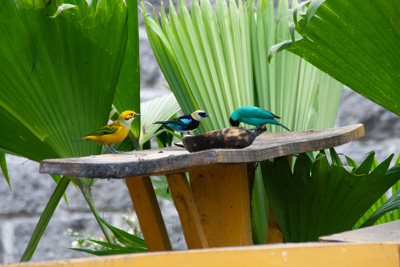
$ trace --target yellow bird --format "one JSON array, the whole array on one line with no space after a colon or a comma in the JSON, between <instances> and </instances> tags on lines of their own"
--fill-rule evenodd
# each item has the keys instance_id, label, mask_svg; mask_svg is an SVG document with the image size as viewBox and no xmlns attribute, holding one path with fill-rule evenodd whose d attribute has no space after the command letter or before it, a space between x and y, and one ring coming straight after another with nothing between
<instances>
[{"instance_id":1,"label":"yellow bird","mask_svg":"<svg viewBox=\"0 0 400 267\"><path fill-rule=\"evenodd\" d=\"M94 141L108 149L112 153L119 153L118 151L111 147L111 145L115 144L125 139L128 134L130 130L131 123L133 122L134 118L141 115L133 111L128 110L121 113L121 114L117 120L111 123L96 130L90 134L78 139L73 140L73 142L84 140L89 140Z\"/></svg>"}]
</instances>

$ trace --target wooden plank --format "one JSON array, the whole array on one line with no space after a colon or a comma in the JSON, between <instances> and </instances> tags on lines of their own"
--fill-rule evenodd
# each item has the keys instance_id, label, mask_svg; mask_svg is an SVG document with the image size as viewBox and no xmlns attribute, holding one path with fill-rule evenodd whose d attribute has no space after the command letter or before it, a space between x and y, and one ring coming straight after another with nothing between
<instances>
[{"instance_id":1,"label":"wooden plank","mask_svg":"<svg viewBox=\"0 0 400 267\"><path fill-rule=\"evenodd\" d=\"M386 223L359 229L321 237L318 239L321 241L331 241L335 242L339 241L346 242L365 243L370 242L387 242L400 243L400 219L395 221Z\"/></svg>"},{"instance_id":2,"label":"wooden plank","mask_svg":"<svg viewBox=\"0 0 400 267\"><path fill-rule=\"evenodd\" d=\"M377 267L375 266L396 267L400 265L399 244L345 244L341 243L329 244L302 244L268 245L261 245L248 247L226 248L220 248L184 251L168 252L141 253L124 255L96 257L56 261L21 263L9 265L3 265L9 267L36 267L40 266L69 267L114 267L118 266L131 267L135 267L139 266L144 267L173 267L180 266L203 267L213 267L228 266L232 267L241 266L251 267L268 266L293 267L318 267L322 266L327 267L350 266Z\"/></svg>"},{"instance_id":3,"label":"wooden plank","mask_svg":"<svg viewBox=\"0 0 400 267\"><path fill-rule=\"evenodd\" d=\"M354 125L316 131L269 133L264 133L258 137L251 146L241 149L214 149L191 153L182 148L175 147L162 149L157 149L116 154L107 154L87 157L62 159L50 159L41 161L40 172L53 174L66 175L77 177L98 178L122 178L135 176L156 175L180 171L212 164L230 163L245 163L262 161L267 159L299 153L308 152L338 146L364 136L364 129L362 124Z\"/></svg>"},{"instance_id":4,"label":"wooden plank","mask_svg":"<svg viewBox=\"0 0 400 267\"><path fill-rule=\"evenodd\" d=\"M150 178L151 177L145 176L143 177L132 177L126 178L126 182L134 207L136 214L137 214L141 230L147 247L149 251L155 251L172 250L172 248L165 225L154 191Z\"/></svg>"},{"instance_id":5,"label":"wooden plank","mask_svg":"<svg viewBox=\"0 0 400 267\"><path fill-rule=\"evenodd\" d=\"M218 167L204 171L193 171L189 172L190 178L190 184L200 217L202 225L210 247L235 246L252 245L252 239L250 209L250 204L248 168L247 164L236 164L229 167L230 168Z\"/></svg>"},{"instance_id":6,"label":"wooden plank","mask_svg":"<svg viewBox=\"0 0 400 267\"><path fill-rule=\"evenodd\" d=\"M270 205L269 212L268 224L267 239L267 243L270 244L278 243L282 243L284 242L283 237L283 235L281 231L275 216L271 207Z\"/></svg>"},{"instance_id":7,"label":"wooden plank","mask_svg":"<svg viewBox=\"0 0 400 267\"><path fill-rule=\"evenodd\" d=\"M174 202L174 203L179 215L187 246L189 249L200 248L208 248L208 243L201 224L200 219L196 205L194 200L193 195L188 183L185 173L180 173L176 174L171 174L166 176Z\"/></svg>"}]
</instances>

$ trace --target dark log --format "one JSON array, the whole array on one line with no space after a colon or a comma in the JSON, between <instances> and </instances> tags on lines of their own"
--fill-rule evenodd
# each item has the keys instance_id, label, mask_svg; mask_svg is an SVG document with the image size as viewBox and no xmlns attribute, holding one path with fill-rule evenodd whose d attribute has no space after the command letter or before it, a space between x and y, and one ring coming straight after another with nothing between
<instances>
[{"instance_id":1,"label":"dark log","mask_svg":"<svg viewBox=\"0 0 400 267\"><path fill-rule=\"evenodd\" d=\"M251 145L257 136L266 131L266 126L262 126L254 131L248 130L243 128L235 127L226 128L205 133L200 135L192 136L188 135L184 137L182 141L185 148L190 152L195 152L210 149L220 148L224 149L243 148Z\"/></svg>"}]
</instances>

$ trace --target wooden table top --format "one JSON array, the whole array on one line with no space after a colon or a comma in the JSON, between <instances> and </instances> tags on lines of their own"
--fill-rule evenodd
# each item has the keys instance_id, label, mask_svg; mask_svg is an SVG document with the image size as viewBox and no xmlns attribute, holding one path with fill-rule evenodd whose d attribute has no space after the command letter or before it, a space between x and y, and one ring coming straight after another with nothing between
<instances>
[{"instance_id":1,"label":"wooden table top","mask_svg":"<svg viewBox=\"0 0 400 267\"><path fill-rule=\"evenodd\" d=\"M138 151L126 152L119 154L106 154L84 157L51 159L43 160L40 165L40 173L44 173L64 175L77 177L98 178L123 178L135 176L154 175L186 171L190 169L217 164L232 164L258 162L277 157L319 150L338 146L359 138L364 135L364 128L362 124L357 124L348 126L321 130L311 130L300 132L267 132L262 134L256 138L252 145L242 149L213 149L190 153L186 149L178 147L173 147Z\"/></svg>"},{"instance_id":2,"label":"wooden table top","mask_svg":"<svg viewBox=\"0 0 400 267\"><path fill-rule=\"evenodd\" d=\"M400 220L390 222L386 223L358 229L335 234L319 237L319 241L332 242L341 242L364 243L395 243L400 244Z\"/></svg>"}]
</instances>

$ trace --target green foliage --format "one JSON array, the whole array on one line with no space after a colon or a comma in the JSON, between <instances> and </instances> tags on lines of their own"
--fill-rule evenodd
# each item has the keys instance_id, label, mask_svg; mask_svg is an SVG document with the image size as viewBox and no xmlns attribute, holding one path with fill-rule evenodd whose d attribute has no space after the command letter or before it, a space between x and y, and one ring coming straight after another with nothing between
<instances>
[{"instance_id":1,"label":"green foliage","mask_svg":"<svg viewBox=\"0 0 400 267\"><path fill-rule=\"evenodd\" d=\"M169 119L175 114L179 111L180 107L176 99L172 93L170 93L165 95L148 101L143 103L142 106L143 113L142 118L142 122L140 134L139 143L142 146L146 142L159 135L163 131L159 131L159 124L152 124L156 121L164 121Z\"/></svg>"},{"instance_id":2,"label":"green foliage","mask_svg":"<svg viewBox=\"0 0 400 267\"><path fill-rule=\"evenodd\" d=\"M114 1L90 1L72 0L65 4L63 0L49 1L7 0L2 5L0 12L0 72L3 78L0 83L0 127L2 134L0 141L0 154L8 153L28 158L35 161L40 161L47 158L70 157L97 154L101 151L101 147L93 142L84 142L72 143L71 140L81 137L106 123L113 100L118 107L123 107L124 101L119 99L130 95L130 105L138 103L139 91L128 87L133 85L138 89L139 79L138 60L137 7L136 2L128 1L128 8L122 0ZM24 261L30 259L59 201L69 183L57 176L52 176L59 184L48 204L33 234L22 259ZM85 187L90 186L94 181L81 180ZM130 82L124 85L121 80L129 76ZM5 160L0 164L5 175ZM120 75L121 68L130 74ZM128 108L138 110L139 104ZM117 83L118 89L119 95L115 95ZM138 69L129 69L134 65Z\"/></svg>"},{"instance_id":3,"label":"green foliage","mask_svg":"<svg viewBox=\"0 0 400 267\"><path fill-rule=\"evenodd\" d=\"M39 220L28 244L21 258L22 262L30 260L33 255L42 236L54 212L58 205L60 200L68 186L70 182L70 177L63 177L57 185L56 189L54 191Z\"/></svg>"},{"instance_id":4,"label":"green foliage","mask_svg":"<svg viewBox=\"0 0 400 267\"><path fill-rule=\"evenodd\" d=\"M159 125L152 124L156 121L168 119L180 110L180 107L172 93L168 93L168 94L158 97L152 99L147 101L140 104L141 108L141 121L139 134L139 138L137 138L131 133L125 140L118 144L114 146L118 151L133 151L133 145L136 145L136 149L140 150L145 149L149 149L150 145L149 141L165 131L159 129Z\"/></svg>"},{"instance_id":5,"label":"green foliage","mask_svg":"<svg viewBox=\"0 0 400 267\"><path fill-rule=\"evenodd\" d=\"M386 218L384 218L383 222L387 222L400 219L399 213L400 205L400 190L397 190L387 201L382 203L377 203L381 205L377 208L375 212L360 226L363 227L370 226L377 222L382 216L386 216ZM395 167L400 167L400 165L399 165ZM397 183L397 187L398 189L398 185Z\"/></svg>"},{"instance_id":6,"label":"green foliage","mask_svg":"<svg viewBox=\"0 0 400 267\"><path fill-rule=\"evenodd\" d=\"M156 16L152 20L142 2L142 12L149 39L159 64L184 113L190 113L196 109L203 109L212 115L210 120L204 121L202 131L221 128L229 126L229 116L237 108L247 105L256 105L272 111L282 117L282 122L290 128L296 130L303 130L311 128L324 128L333 126L341 94L341 85L301 59L288 53L283 53L274 59L271 65L267 63L267 49L280 40L289 37L289 31L281 26L276 27L273 1L261 0L257 2L256 14L254 14L254 0L250 3L229 1L229 7L226 1L218 0L214 11L209 1L203 0L200 5L197 1L193 2L190 14L184 1L179 1L178 14L171 1L169 15L162 8L159 21ZM278 16L288 10L288 2L281 0L278 10Z\"/></svg>"},{"instance_id":7,"label":"green foliage","mask_svg":"<svg viewBox=\"0 0 400 267\"><path fill-rule=\"evenodd\" d=\"M198 132L203 132L228 127L230 114L240 106L255 105L271 111L281 117L281 122L292 130L299 131L312 128L319 129L332 127L335 121L342 90L342 85L300 58L285 51L273 58L271 64L268 63L268 48L280 41L290 38L290 33L285 25L290 19L284 18L277 26L274 11L274 4L272 0L247 1L217 0L214 10L209 0L192 1L190 13L184 1L179 0L177 12L171 0L168 15L162 6L159 19L155 13L151 19L142 1L142 12L149 40L156 58L168 82L171 89L185 114L201 109L212 115L211 119L204 120L199 128ZM253 209L253 233L255 242L264 242L266 235L268 210ZM261 179L257 174L255 190L253 196L253 207L265 208L266 198ZM289 10L288 0L281 0L278 7L278 18ZM272 131L282 131L279 127L271 126Z\"/></svg>"},{"instance_id":8,"label":"green foliage","mask_svg":"<svg viewBox=\"0 0 400 267\"><path fill-rule=\"evenodd\" d=\"M251 212L252 220L252 224L253 240L254 244L263 244L267 243L268 220L269 216L269 203L265 189L260 167L256 169L253 191L251 202L252 214Z\"/></svg>"},{"instance_id":9,"label":"green foliage","mask_svg":"<svg viewBox=\"0 0 400 267\"><path fill-rule=\"evenodd\" d=\"M157 196L158 197L169 200L169 201L173 201L172 196L170 192L169 187L167 180L165 176L159 176L157 177L151 177L152 183L155 189L154 189Z\"/></svg>"},{"instance_id":10,"label":"green foliage","mask_svg":"<svg viewBox=\"0 0 400 267\"><path fill-rule=\"evenodd\" d=\"M400 5L398 1L391 0L380 3L372 0L363 1L327 0L313 1L304 3L308 8L307 12L297 17L298 9L286 14L293 17L295 28L298 34L296 41L293 33L291 37L292 41L285 41L270 48L270 57L276 53L285 49L300 56L331 76L347 85L355 91L391 111L400 115L398 107L399 98L396 90L400 84L400 79L396 78L399 71L399 54L398 37L400 32L397 26L400 21ZM399 208L396 191L400 185L396 184L392 189L393 195L388 202L384 194L360 219L353 228L391 221L399 218ZM357 164L347 157L348 165L357 168Z\"/></svg>"},{"instance_id":11,"label":"green foliage","mask_svg":"<svg viewBox=\"0 0 400 267\"><path fill-rule=\"evenodd\" d=\"M165 131L163 132L158 134L156 139L158 144L158 146L159 148L164 147L172 146L172 143L174 135L169 133L170 132Z\"/></svg>"},{"instance_id":12,"label":"green foliage","mask_svg":"<svg viewBox=\"0 0 400 267\"><path fill-rule=\"evenodd\" d=\"M296 31L301 36L292 45L292 41L283 42L271 48L270 56L279 50L284 49L296 54L368 99L395 113L400 115L400 110L398 106L400 99L398 92L400 81L398 74L400 70L400 49L398 44L400 33L400 2L396 0L379 1L371 0L356 0L352 1L342 0L335 0L317 1L310 1L306 15L295 16L295 12L292 13Z\"/></svg>"},{"instance_id":13,"label":"green foliage","mask_svg":"<svg viewBox=\"0 0 400 267\"><path fill-rule=\"evenodd\" d=\"M0 140L0 147L3 151L39 161L48 158L79 156L99 153L100 149L98 145L85 142L71 144L71 140L84 135L107 122L109 109L112 103L116 85L124 56L127 38L127 9L122 1L103 1L97 5L96 14L94 9L82 8L67 9L54 19L48 16L54 14L60 3L53 1L43 7L38 8L40 1L36 1L35 9L30 1L17 1L18 9L13 1L5 1L0 12L0 46L3 51L0 55L0 71L3 77L0 89L0 128L7 130Z\"/></svg>"},{"instance_id":14,"label":"green foliage","mask_svg":"<svg viewBox=\"0 0 400 267\"><path fill-rule=\"evenodd\" d=\"M380 224L400 219L400 203L399 198L400 190L399 192L400 185L400 181L393 185L391 189L392 196L388 200L384 193L371 208L364 214L353 228L357 229L355 228L370 226L374 224ZM399 162L400 154L395 163L395 166L389 170L387 174L393 175L397 175L397 172L400 168Z\"/></svg>"},{"instance_id":15,"label":"green foliage","mask_svg":"<svg viewBox=\"0 0 400 267\"><path fill-rule=\"evenodd\" d=\"M9 184L9 180L5 159L5 152L38 161L48 158L71 157L99 154L102 147L93 142L70 142L107 123L112 103L118 112L128 109L132 109L140 113L138 30L138 15L136 2L128 0L126 5L123 0L113 1L90 1L72 0L65 4L63 0L51 1L40 0L36 1L17 0L17 6L12 0L8 0L3 3L0 13L0 72L4 78L0 83L0 129L3 129L0 141L0 166ZM52 196L33 234L22 259L24 261L30 259L56 207L59 200ZM133 124L130 137L120 144L125 150L140 149L142 145L155 135L144 132L138 117ZM75 179L97 218L98 214L88 189L96 180ZM171 117L179 108L175 100L169 96L161 110ZM61 177L53 176L55 182L60 184ZM57 197L64 194L57 186ZM64 183L62 189L66 189L69 183ZM155 104L151 102L146 105Z\"/></svg>"},{"instance_id":16,"label":"green foliage","mask_svg":"<svg viewBox=\"0 0 400 267\"><path fill-rule=\"evenodd\" d=\"M9 186L10 190L11 190L10 178L9 177L6 161L5 153L0 152L0 167L3 174Z\"/></svg>"},{"instance_id":17,"label":"green foliage","mask_svg":"<svg viewBox=\"0 0 400 267\"><path fill-rule=\"evenodd\" d=\"M127 39L125 55L122 64L117 86L114 97L113 102L114 107L120 112L134 109L138 114L143 114L140 103L140 75L139 56L138 9L136 2L130 0L127 1L128 7L128 39ZM140 116L133 121L131 128L131 136L133 137L131 141L132 147L130 150L134 149L140 149L140 144L137 143L140 133L141 125L143 118Z\"/></svg>"},{"instance_id":18,"label":"green foliage","mask_svg":"<svg viewBox=\"0 0 400 267\"><path fill-rule=\"evenodd\" d=\"M136 253L141 252L146 252L147 250L145 243L143 239L129 233L113 226L107 222L105 220L101 219L104 224L111 230L118 242L115 242L115 244L111 244L103 241L91 238L80 238L80 242L91 242L100 245L98 249L97 246L90 248L71 248L74 250L80 251L99 256L122 254Z\"/></svg>"},{"instance_id":19,"label":"green foliage","mask_svg":"<svg viewBox=\"0 0 400 267\"><path fill-rule=\"evenodd\" d=\"M388 170L393 154L379 165L375 165L374 153L370 153L359 167L349 167L343 165L335 151L331 149L331 165L324 153L319 153L314 161L304 153L297 156L293 171L286 158L281 158L274 161L265 161L261 165L265 186L269 200L286 242L295 242L316 241L319 236L331 234L353 229L353 227L363 215L388 189L400 179L400 166L393 167Z\"/></svg>"}]
</instances>

